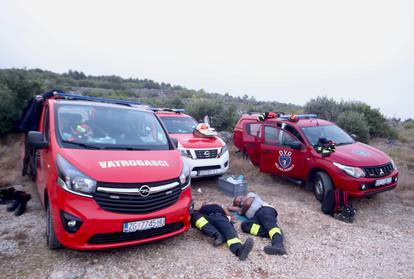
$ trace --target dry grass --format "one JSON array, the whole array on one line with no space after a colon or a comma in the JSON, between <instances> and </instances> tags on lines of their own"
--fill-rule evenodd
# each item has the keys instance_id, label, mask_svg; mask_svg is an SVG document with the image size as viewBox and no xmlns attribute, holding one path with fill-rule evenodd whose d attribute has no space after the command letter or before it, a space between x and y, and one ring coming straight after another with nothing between
<instances>
[{"instance_id":1,"label":"dry grass","mask_svg":"<svg viewBox=\"0 0 414 279\"><path fill-rule=\"evenodd\" d=\"M384 139L375 139L371 141L371 144L376 147L388 154L395 162L398 168L400 174L398 186L394 193L402 200L405 201L413 201L414 199L414 130L402 129L404 130L399 131L400 139L394 142L390 142Z\"/></svg>"},{"instance_id":2,"label":"dry grass","mask_svg":"<svg viewBox=\"0 0 414 279\"><path fill-rule=\"evenodd\" d=\"M0 140L0 188L10 185L22 184L28 180L21 176L22 157L24 152L23 139L23 135L19 134L10 134L10 135Z\"/></svg>"},{"instance_id":3,"label":"dry grass","mask_svg":"<svg viewBox=\"0 0 414 279\"><path fill-rule=\"evenodd\" d=\"M273 183L271 175L263 175L260 171L258 167L253 165L249 160L244 159L241 153L237 152L237 148L232 145L229 146L230 158L230 167L228 173L230 175L244 175L247 180L252 183L265 184L269 184Z\"/></svg>"}]
</instances>

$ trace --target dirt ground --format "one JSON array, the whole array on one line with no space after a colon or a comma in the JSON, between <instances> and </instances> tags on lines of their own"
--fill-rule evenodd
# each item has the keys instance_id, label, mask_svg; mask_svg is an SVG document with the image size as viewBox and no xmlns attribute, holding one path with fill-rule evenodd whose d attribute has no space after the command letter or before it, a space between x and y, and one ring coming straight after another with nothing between
<instances>
[{"instance_id":1,"label":"dirt ground","mask_svg":"<svg viewBox=\"0 0 414 279\"><path fill-rule=\"evenodd\" d=\"M279 223L285 235L285 243L288 254L284 256L268 256L263 251L263 247L269 243L268 239L255 238L255 244L252 252L244 263L233 256L225 245L214 248L208 239L193 229L184 234L159 242L112 250L89 252L79 252L66 249L51 251L46 248L45 232L45 213L41 207L33 185L28 181L17 177L18 168L7 170L1 165L1 176L16 176L16 183L25 184L17 187L31 193L33 197L30 203L26 214L16 218L6 210L6 206L0 204L0 278L258 278L414 278L414 203L411 195L406 195L407 189L398 189L378 195L372 198L353 202L358 211L355 222L351 224L344 223L322 214L320 206L311 192L307 192L300 186L260 173L237 156L233 156L232 172L242 172L246 174L250 191L255 191L265 199L275 205L279 213ZM206 179L193 182L193 196L198 206L202 200L208 200L223 204L229 204L232 200L216 190L217 179ZM238 223L236 226L243 241L248 235L241 233Z\"/></svg>"}]
</instances>

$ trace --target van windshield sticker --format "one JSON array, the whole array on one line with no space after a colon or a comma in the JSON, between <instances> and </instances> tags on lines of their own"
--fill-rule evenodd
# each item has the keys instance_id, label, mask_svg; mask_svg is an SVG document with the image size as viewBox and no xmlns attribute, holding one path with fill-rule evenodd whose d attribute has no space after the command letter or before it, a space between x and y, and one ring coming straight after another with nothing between
<instances>
[{"instance_id":1,"label":"van windshield sticker","mask_svg":"<svg viewBox=\"0 0 414 279\"><path fill-rule=\"evenodd\" d=\"M167 161L163 160L114 160L112 161L100 161L98 162L101 168L106 168L127 167L143 167L147 166L164 167L169 167L169 165Z\"/></svg>"}]
</instances>

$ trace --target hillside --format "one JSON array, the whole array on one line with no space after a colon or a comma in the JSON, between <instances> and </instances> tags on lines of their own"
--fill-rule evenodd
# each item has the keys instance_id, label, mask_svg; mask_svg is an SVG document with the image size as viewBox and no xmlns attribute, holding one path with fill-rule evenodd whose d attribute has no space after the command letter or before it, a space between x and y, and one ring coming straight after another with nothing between
<instances>
[{"instance_id":1,"label":"hillside","mask_svg":"<svg viewBox=\"0 0 414 279\"><path fill-rule=\"evenodd\" d=\"M82 72L72 71L62 74L36 69L29 70L23 69L1 69L0 74L0 97L3 101L3 106L0 105L0 119L16 119L27 100L32 96L42 93L53 88L57 88L69 92L75 92L85 95L138 100L143 103L158 107L164 107L185 108L187 112L200 121L205 114L211 115L213 124L218 130L228 130L232 128L240 115L244 112L251 111L267 111L271 110L289 113L301 112L302 108L296 105L276 102L268 102L258 101L251 97L234 97L228 94L223 95L215 93L208 93L201 89L199 90L188 89L182 86L156 82L148 79L130 78L126 79L115 75L107 76L96 76L86 75ZM0 134L4 134L3 130L9 131L11 127L2 128L0 123ZM9 96L14 93L17 97L14 102ZM7 111L11 106L15 106L17 110Z\"/></svg>"}]
</instances>

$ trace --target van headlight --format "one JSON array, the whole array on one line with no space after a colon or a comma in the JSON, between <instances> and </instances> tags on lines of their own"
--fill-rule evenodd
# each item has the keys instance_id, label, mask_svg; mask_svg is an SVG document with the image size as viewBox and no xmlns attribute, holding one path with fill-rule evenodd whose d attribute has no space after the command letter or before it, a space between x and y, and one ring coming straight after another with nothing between
<instances>
[{"instance_id":1,"label":"van headlight","mask_svg":"<svg viewBox=\"0 0 414 279\"><path fill-rule=\"evenodd\" d=\"M190 184L191 177L190 176L190 168L186 165L188 164L183 163L183 166L182 171L179 177L179 178L182 188L183 189L187 188Z\"/></svg>"},{"instance_id":2,"label":"van headlight","mask_svg":"<svg viewBox=\"0 0 414 279\"><path fill-rule=\"evenodd\" d=\"M343 165L339 163L334 162L333 165L334 165L343 171L347 174L353 177L358 178L365 177L365 173L364 170L358 167L354 167Z\"/></svg>"},{"instance_id":3,"label":"van headlight","mask_svg":"<svg viewBox=\"0 0 414 279\"><path fill-rule=\"evenodd\" d=\"M91 194L95 192L96 186L96 181L87 176L81 172L75 167L71 164L58 153L56 159L57 163L58 175L59 175L58 180L58 184L65 190L71 193L87 197L92 197Z\"/></svg>"},{"instance_id":4,"label":"van headlight","mask_svg":"<svg viewBox=\"0 0 414 279\"><path fill-rule=\"evenodd\" d=\"M224 145L221 149L220 153L218 154L218 158L219 158L225 154L228 150L228 149L227 145Z\"/></svg>"}]
</instances>

